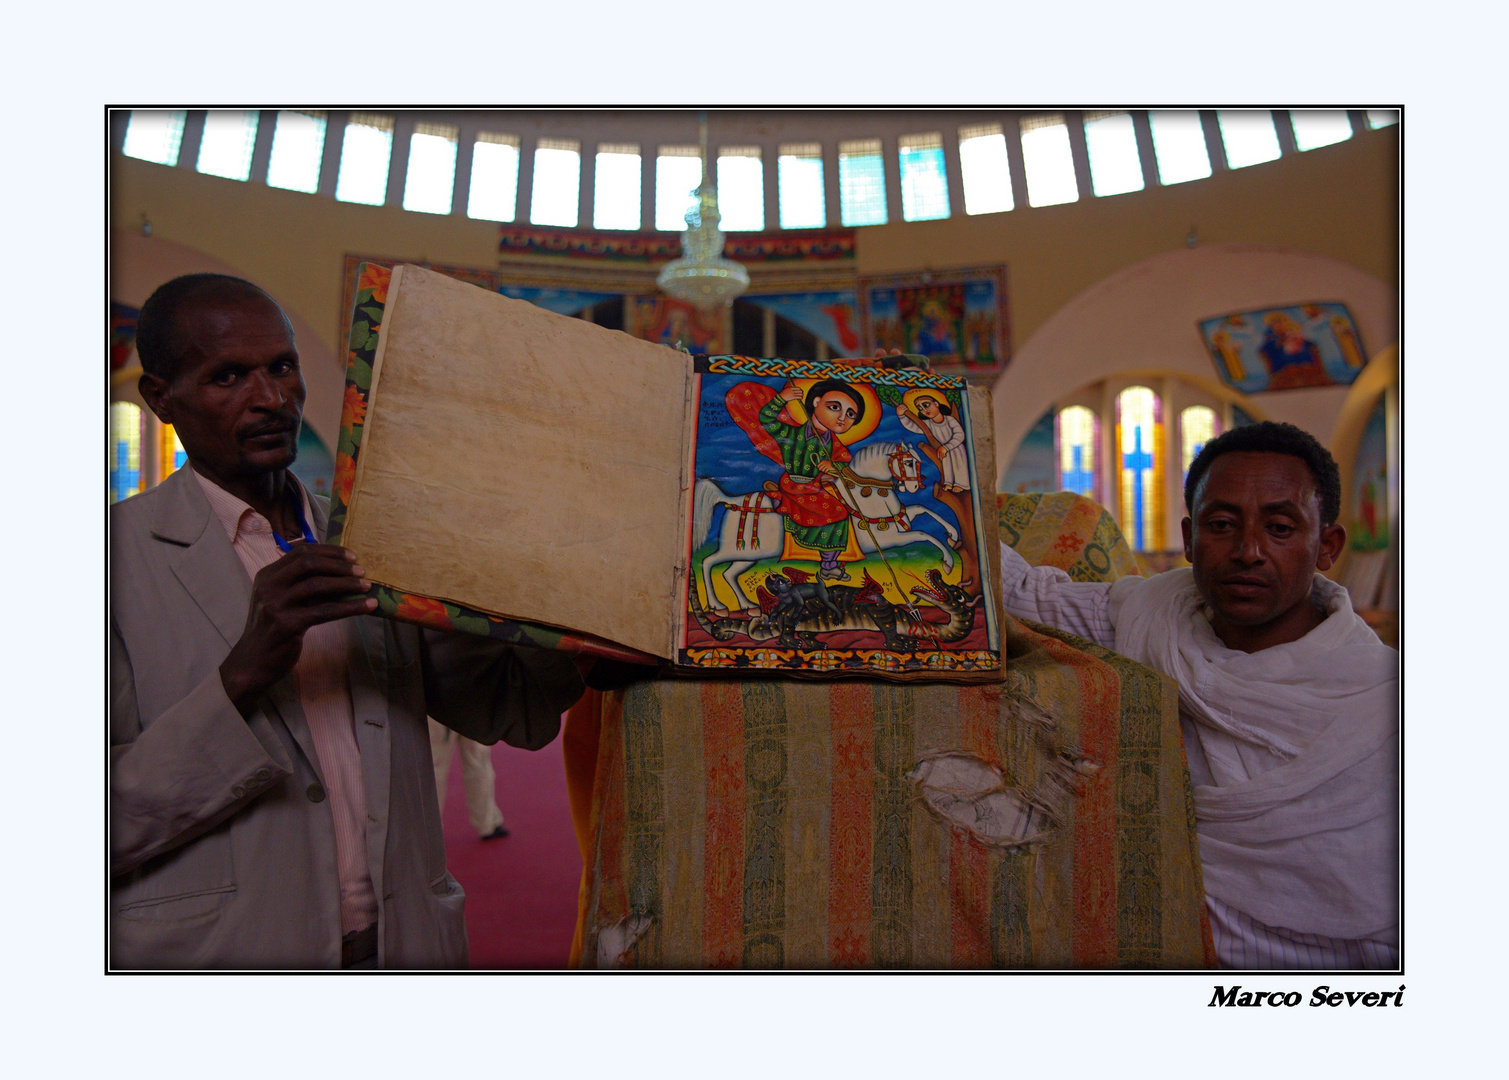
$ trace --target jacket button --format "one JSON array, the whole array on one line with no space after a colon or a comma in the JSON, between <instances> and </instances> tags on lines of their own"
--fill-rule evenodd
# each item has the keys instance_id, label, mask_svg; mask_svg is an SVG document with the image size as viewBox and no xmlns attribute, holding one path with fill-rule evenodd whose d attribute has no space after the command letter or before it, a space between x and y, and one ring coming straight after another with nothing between
<instances>
[{"instance_id":1,"label":"jacket button","mask_svg":"<svg viewBox=\"0 0 1509 1080\"><path fill-rule=\"evenodd\" d=\"M255 774L255 780L259 782L265 782L271 778L271 770L265 767L257 770Z\"/></svg>"},{"instance_id":2,"label":"jacket button","mask_svg":"<svg viewBox=\"0 0 1509 1080\"><path fill-rule=\"evenodd\" d=\"M243 786L238 784L233 787L231 793L234 799L241 799L245 793Z\"/></svg>"},{"instance_id":3,"label":"jacket button","mask_svg":"<svg viewBox=\"0 0 1509 1080\"><path fill-rule=\"evenodd\" d=\"M306 791L306 795L311 802L318 803L324 800L326 796L326 792L319 783L309 785Z\"/></svg>"}]
</instances>

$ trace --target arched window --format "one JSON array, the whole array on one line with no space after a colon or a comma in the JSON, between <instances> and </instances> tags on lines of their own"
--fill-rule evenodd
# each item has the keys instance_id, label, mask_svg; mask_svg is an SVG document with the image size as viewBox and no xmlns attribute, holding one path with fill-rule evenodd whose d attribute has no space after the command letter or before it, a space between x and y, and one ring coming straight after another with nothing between
<instances>
[{"instance_id":1,"label":"arched window","mask_svg":"<svg viewBox=\"0 0 1509 1080\"><path fill-rule=\"evenodd\" d=\"M1059 488L1098 500L1097 470L1096 465L1098 456L1097 419L1093 411L1083 406L1071 406L1062 410L1058 416L1058 446Z\"/></svg>"},{"instance_id":2,"label":"arched window","mask_svg":"<svg viewBox=\"0 0 1509 1080\"><path fill-rule=\"evenodd\" d=\"M1209 407L1197 405L1188 407L1182 410L1179 417L1182 455L1182 476L1187 477L1192 462L1207 442L1220 433L1219 421L1215 412Z\"/></svg>"},{"instance_id":3,"label":"arched window","mask_svg":"<svg viewBox=\"0 0 1509 1080\"><path fill-rule=\"evenodd\" d=\"M1160 551L1163 545L1161 434L1161 404L1157 395L1146 386L1132 386L1122 391L1116 398L1118 466L1120 486L1119 497L1122 530L1135 551Z\"/></svg>"},{"instance_id":4,"label":"arched window","mask_svg":"<svg viewBox=\"0 0 1509 1080\"><path fill-rule=\"evenodd\" d=\"M157 482L161 482L186 463L186 453L172 425L164 424L161 428L161 437L159 445L158 462L159 462Z\"/></svg>"},{"instance_id":5,"label":"arched window","mask_svg":"<svg viewBox=\"0 0 1509 1080\"><path fill-rule=\"evenodd\" d=\"M110 437L109 490L111 503L127 499L143 490L141 463L142 439L142 412L139 406L129 402L117 401L110 405Z\"/></svg>"}]
</instances>

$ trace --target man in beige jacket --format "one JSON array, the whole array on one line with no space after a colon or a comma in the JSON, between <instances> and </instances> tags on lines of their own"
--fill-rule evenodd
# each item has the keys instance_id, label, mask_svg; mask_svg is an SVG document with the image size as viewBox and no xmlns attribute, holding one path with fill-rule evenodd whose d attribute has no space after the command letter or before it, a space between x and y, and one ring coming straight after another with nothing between
<instances>
[{"instance_id":1,"label":"man in beige jacket","mask_svg":"<svg viewBox=\"0 0 1509 1080\"><path fill-rule=\"evenodd\" d=\"M112 508L111 717L111 965L116 968L449 968L467 964L462 889L447 872L426 729L426 712L473 739L539 748L555 738L561 712L580 695L584 682L564 656L375 619L362 569L344 548L323 544L326 502L305 492L291 474L305 394L292 329L276 302L250 283L218 275L192 275L163 285L143 307L138 330L142 395L161 420L174 425L190 463L154 489Z\"/></svg>"}]
</instances>

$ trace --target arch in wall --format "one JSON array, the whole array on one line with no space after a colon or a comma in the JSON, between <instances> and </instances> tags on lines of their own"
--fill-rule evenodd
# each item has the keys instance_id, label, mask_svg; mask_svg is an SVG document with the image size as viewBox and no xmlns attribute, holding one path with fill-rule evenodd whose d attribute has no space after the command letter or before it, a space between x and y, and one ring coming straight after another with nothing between
<instances>
[{"instance_id":1,"label":"arch in wall","mask_svg":"<svg viewBox=\"0 0 1509 1080\"><path fill-rule=\"evenodd\" d=\"M1019 350L993 387L998 484L1028 429L1070 388L1139 371L1165 372L1204 388L1230 389L1214 377L1214 368L1197 326L1199 320L1232 312L1312 301L1341 301L1351 310L1366 347L1374 350L1397 341L1396 289L1342 261L1297 250L1266 245L1221 243L1173 250L1133 263L1081 292L1046 320ZM1287 421L1319 435L1331 431L1348 393L1347 387L1320 387L1263 393L1251 399L1268 418Z\"/></svg>"},{"instance_id":2,"label":"arch in wall","mask_svg":"<svg viewBox=\"0 0 1509 1080\"><path fill-rule=\"evenodd\" d=\"M110 298L138 309L159 285L182 274L207 272L227 274L255 280L249 273L185 245L160 237L148 237L135 230L114 230L111 239ZM282 297L272 294L288 315L296 336L307 392L304 416L305 422L332 452L337 443L344 388L344 364L305 321L295 314ZM141 372L133 352L127 368L111 376L111 400L130 400L144 406L134 385Z\"/></svg>"},{"instance_id":3,"label":"arch in wall","mask_svg":"<svg viewBox=\"0 0 1509 1080\"><path fill-rule=\"evenodd\" d=\"M1385 397L1386 409L1396 413L1399 377L1398 350L1397 345L1391 345L1374 356L1353 383L1339 413L1327 444L1337 462L1343 495L1343 515L1345 519L1352 489L1358 453L1368 423L1381 396ZM1341 557L1325 575L1333 580L1344 581L1353 553L1350 543L1344 549ZM1390 440L1390 457L1397 455L1397 433ZM1390 466L1390 472L1397 473L1397 463ZM1390 428L1395 427L1392 415L1389 420Z\"/></svg>"},{"instance_id":4,"label":"arch in wall","mask_svg":"<svg viewBox=\"0 0 1509 1080\"><path fill-rule=\"evenodd\" d=\"M1055 412L1072 405L1083 405L1096 415L1101 433L1096 468L1100 501L1120 523L1121 511L1113 442L1115 402L1121 391L1135 385L1147 386L1157 395L1163 414L1163 443L1159 452L1163 464L1160 474L1162 490L1160 527L1165 552L1179 548L1179 523L1184 515L1182 492L1183 471L1179 416L1191 404L1215 408L1223 431L1232 424L1232 406L1240 409L1255 422L1273 419L1263 404L1215 379L1169 368L1144 368L1116 371L1101 378L1057 394L1049 408Z\"/></svg>"}]
</instances>

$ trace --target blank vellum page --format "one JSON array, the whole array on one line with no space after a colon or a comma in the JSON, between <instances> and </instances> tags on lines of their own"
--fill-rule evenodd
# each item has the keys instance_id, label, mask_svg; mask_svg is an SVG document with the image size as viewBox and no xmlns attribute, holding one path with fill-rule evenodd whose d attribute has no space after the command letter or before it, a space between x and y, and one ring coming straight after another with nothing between
<instances>
[{"instance_id":1,"label":"blank vellum page","mask_svg":"<svg viewBox=\"0 0 1509 1080\"><path fill-rule=\"evenodd\" d=\"M676 607L676 564L684 542L682 479L691 361L680 353L411 266L402 266L390 287L344 543L355 552L372 580L408 592L444 599L506 617L593 634L658 656L670 656Z\"/></svg>"}]
</instances>

